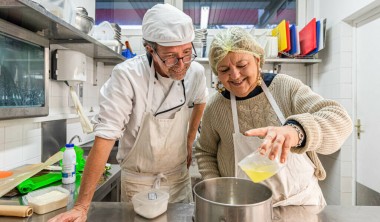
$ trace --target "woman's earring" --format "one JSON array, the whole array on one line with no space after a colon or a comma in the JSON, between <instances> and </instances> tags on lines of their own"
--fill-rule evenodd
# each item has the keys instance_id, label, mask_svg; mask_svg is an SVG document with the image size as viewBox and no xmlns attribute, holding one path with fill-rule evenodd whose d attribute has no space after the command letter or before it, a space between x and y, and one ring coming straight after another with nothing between
<instances>
[{"instance_id":1,"label":"woman's earring","mask_svg":"<svg viewBox=\"0 0 380 222\"><path fill-rule=\"evenodd\" d=\"M258 71L257 84L259 86L261 86L262 82L261 72L261 68L260 67Z\"/></svg>"},{"instance_id":2,"label":"woman's earring","mask_svg":"<svg viewBox=\"0 0 380 222\"><path fill-rule=\"evenodd\" d=\"M225 91L225 89L223 85L219 80L215 85L215 87L219 93L223 93L221 92Z\"/></svg>"}]
</instances>

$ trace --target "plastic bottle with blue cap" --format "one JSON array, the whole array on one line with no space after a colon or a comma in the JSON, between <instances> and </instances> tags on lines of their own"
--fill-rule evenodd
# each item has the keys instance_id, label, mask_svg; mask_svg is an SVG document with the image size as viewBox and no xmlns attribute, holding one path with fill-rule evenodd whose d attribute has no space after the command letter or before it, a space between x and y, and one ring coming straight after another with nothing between
<instances>
[{"instance_id":1,"label":"plastic bottle with blue cap","mask_svg":"<svg viewBox=\"0 0 380 222\"><path fill-rule=\"evenodd\" d=\"M75 182L76 178L76 154L74 148L74 144L66 144L66 148L63 154L62 165L62 183L65 184L70 184Z\"/></svg>"}]
</instances>

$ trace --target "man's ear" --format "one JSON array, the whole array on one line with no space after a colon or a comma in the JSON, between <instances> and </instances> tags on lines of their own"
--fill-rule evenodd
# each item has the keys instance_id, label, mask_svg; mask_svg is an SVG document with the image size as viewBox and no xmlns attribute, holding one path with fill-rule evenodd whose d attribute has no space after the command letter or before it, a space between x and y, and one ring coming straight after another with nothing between
<instances>
[{"instance_id":1,"label":"man's ear","mask_svg":"<svg viewBox=\"0 0 380 222\"><path fill-rule=\"evenodd\" d=\"M146 51L149 52L152 56L154 52L154 51L152 47L148 44L144 47L146 47Z\"/></svg>"}]
</instances>

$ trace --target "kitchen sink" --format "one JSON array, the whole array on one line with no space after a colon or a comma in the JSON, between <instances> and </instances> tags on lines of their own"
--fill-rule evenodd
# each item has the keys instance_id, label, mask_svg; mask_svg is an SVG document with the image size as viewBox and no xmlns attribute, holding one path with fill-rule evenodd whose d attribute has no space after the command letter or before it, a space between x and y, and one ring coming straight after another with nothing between
<instances>
[{"instance_id":1,"label":"kitchen sink","mask_svg":"<svg viewBox=\"0 0 380 222\"><path fill-rule=\"evenodd\" d=\"M111 151L111 152L107 161L107 163L116 164L118 164L116 157L118 149L118 142L117 140L114 146ZM93 141L86 143L79 146L84 150L84 156L86 159L93 145L94 141Z\"/></svg>"}]
</instances>

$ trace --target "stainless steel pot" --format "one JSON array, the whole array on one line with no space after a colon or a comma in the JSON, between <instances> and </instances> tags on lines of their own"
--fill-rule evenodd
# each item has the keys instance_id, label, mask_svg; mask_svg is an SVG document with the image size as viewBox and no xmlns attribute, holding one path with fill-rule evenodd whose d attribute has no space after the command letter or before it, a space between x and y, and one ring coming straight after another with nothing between
<instances>
[{"instance_id":1,"label":"stainless steel pot","mask_svg":"<svg viewBox=\"0 0 380 222\"><path fill-rule=\"evenodd\" d=\"M88 16L88 14L85 8L81 7L77 7L76 9L76 13L75 22L74 26L85 33L88 34L92 28L94 24L94 19Z\"/></svg>"},{"instance_id":2,"label":"stainless steel pot","mask_svg":"<svg viewBox=\"0 0 380 222\"><path fill-rule=\"evenodd\" d=\"M242 222L246 221L253 222L268 222L272 221L272 191L264 185L255 183L249 180L234 178L220 177L222 178L216 178L204 180L196 184L193 189L195 196L195 222Z\"/></svg>"}]
</instances>

